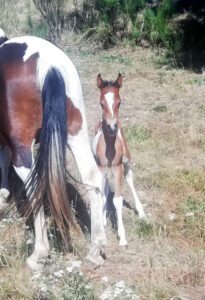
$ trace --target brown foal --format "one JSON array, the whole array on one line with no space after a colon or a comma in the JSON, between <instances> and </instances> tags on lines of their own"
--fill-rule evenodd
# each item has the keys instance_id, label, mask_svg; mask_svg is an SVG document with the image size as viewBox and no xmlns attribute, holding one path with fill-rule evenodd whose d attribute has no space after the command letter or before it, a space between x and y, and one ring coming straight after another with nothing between
<instances>
[{"instance_id":1,"label":"brown foal","mask_svg":"<svg viewBox=\"0 0 205 300\"><path fill-rule=\"evenodd\" d=\"M97 77L97 85L101 92L100 101L102 109L102 120L96 125L96 133L93 142L93 150L97 164L102 171L104 178L104 209L103 213L104 225L106 225L106 216L107 198L109 191L108 181L106 177L106 169L111 168L113 174L114 174L115 190L113 201L117 213L118 233L120 240L119 245L123 246L127 244L122 216L123 198L122 194L123 176L124 176L132 192L135 202L135 206L140 218L144 218L145 216L144 210L136 192L133 181L133 173L130 167L130 155L120 122L119 123L118 117L119 109L121 101L120 97L119 90L122 85L122 76L120 73L115 81L106 81L102 80L100 73Z\"/></svg>"}]
</instances>

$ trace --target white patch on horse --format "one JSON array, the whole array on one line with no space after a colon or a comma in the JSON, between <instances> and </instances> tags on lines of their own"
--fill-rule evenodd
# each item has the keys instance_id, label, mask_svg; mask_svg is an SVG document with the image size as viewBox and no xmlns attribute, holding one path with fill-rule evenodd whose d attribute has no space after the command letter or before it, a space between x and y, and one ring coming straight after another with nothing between
<instances>
[{"instance_id":1,"label":"white patch on horse","mask_svg":"<svg viewBox=\"0 0 205 300\"><path fill-rule=\"evenodd\" d=\"M113 111L114 98L114 94L115 93L109 92L105 94L105 98L108 105L110 111L113 117L114 112Z\"/></svg>"},{"instance_id":2,"label":"white patch on horse","mask_svg":"<svg viewBox=\"0 0 205 300\"><path fill-rule=\"evenodd\" d=\"M15 170L15 171L20 178L24 183L27 178L30 172L30 169L23 166L19 167L16 167L14 164L13 166Z\"/></svg>"},{"instance_id":3,"label":"white patch on horse","mask_svg":"<svg viewBox=\"0 0 205 300\"><path fill-rule=\"evenodd\" d=\"M6 37L6 36L3 30L0 28L0 39L2 37Z\"/></svg>"},{"instance_id":4,"label":"white patch on horse","mask_svg":"<svg viewBox=\"0 0 205 300\"><path fill-rule=\"evenodd\" d=\"M94 154L95 155L96 155L97 147L98 142L101 134L102 134L102 129L100 128L95 136L93 140L92 146L92 150Z\"/></svg>"},{"instance_id":5,"label":"white patch on horse","mask_svg":"<svg viewBox=\"0 0 205 300\"><path fill-rule=\"evenodd\" d=\"M123 197L121 196L118 197L114 197L113 200L114 205L116 210L117 216L118 231L118 235L120 239L119 245L122 246L128 245L125 237L125 231L122 216L123 201Z\"/></svg>"},{"instance_id":6,"label":"white patch on horse","mask_svg":"<svg viewBox=\"0 0 205 300\"><path fill-rule=\"evenodd\" d=\"M39 56L37 66L37 80L39 88L42 89L46 75L50 68L54 67L58 69L62 76L64 80L66 89L66 95L71 98L74 105L82 112L83 122L85 118L84 115L84 106L82 89L79 77L77 72L72 62L65 53L58 48L54 45L47 41L37 37L31 36L24 36L10 39L5 43L20 43L18 44L27 43L27 48L23 57L24 62L28 60L31 56L38 52Z\"/></svg>"},{"instance_id":7,"label":"white patch on horse","mask_svg":"<svg viewBox=\"0 0 205 300\"><path fill-rule=\"evenodd\" d=\"M27 258L27 263L30 268L34 271L35 271L39 270L42 266L42 265L38 263L39 258L48 256L49 246L47 234L47 229L44 216L43 207L41 206L38 213L36 215L34 220L35 238L35 243L34 250L30 257ZM15 170L15 171L22 180L24 183L26 180L30 172L30 169L23 166L19 167L17 167L13 165Z\"/></svg>"}]
</instances>

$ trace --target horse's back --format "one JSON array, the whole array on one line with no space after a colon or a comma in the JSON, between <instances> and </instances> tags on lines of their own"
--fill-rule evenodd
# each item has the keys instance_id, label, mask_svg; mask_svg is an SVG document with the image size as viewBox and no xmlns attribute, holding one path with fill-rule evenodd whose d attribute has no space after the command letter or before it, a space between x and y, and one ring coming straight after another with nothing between
<instances>
[{"instance_id":1,"label":"horse's back","mask_svg":"<svg viewBox=\"0 0 205 300\"><path fill-rule=\"evenodd\" d=\"M7 41L0 46L0 133L0 144L4 144L3 138L11 148L13 143L23 145L30 149L32 141L36 136L42 124L42 91L45 79L49 71L53 68L57 69L60 73L64 81L68 107L68 125L72 134L76 134L82 127L82 123L84 119L84 107L82 91L80 80L76 69L70 59L58 48L49 42L37 37L26 36L11 39Z\"/></svg>"},{"instance_id":2,"label":"horse's back","mask_svg":"<svg viewBox=\"0 0 205 300\"><path fill-rule=\"evenodd\" d=\"M24 36L10 39L4 43L0 48L0 68L2 68L2 65L6 67L9 73L9 66L19 64L21 63L24 68L26 68L27 63L31 61L35 62L34 70L36 70L36 83L38 88L42 89L43 84L47 73L49 69L53 67L59 70L65 82L66 90L66 95L71 98L75 105L75 106L80 107L83 103L82 89L79 77L75 67L72 62L67 56L64 52L54 45L47 41L37 37L31 36ZM18 73L18 69L15 73L18 78Z\"/></svg>"}]
</instances>

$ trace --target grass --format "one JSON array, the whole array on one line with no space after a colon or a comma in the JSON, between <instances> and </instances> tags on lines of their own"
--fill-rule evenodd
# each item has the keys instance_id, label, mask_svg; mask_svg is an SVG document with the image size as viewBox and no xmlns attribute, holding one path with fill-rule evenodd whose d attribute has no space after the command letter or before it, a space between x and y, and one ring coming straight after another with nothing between
<instances>
[{"instance_id":1,"label":"grass","mask_svg":"<svg viewBox=\"0 0 205 300\"><path fill-rule=\"evenodd\" d=\"M166 105L158 105L154 107L153 110L154 111L161 113L162 112L167 112L167 108Z\"/></svg>"},{"instance_id":2,"label":"grass","mask_svg":"<svg viewBox=\"0 0 205 300\"><path fill-rule=\"evenodd\" d=\"M120 55L116 55L110 54L112 55L104 55L99 59L102 61L108 63L112 63L123 64L127 66L131 66L132 64L131 58Z\"/></svg>"},{"instance_id":3,"label":"grass","mask_svg":"<svg viewBox=\"0 0 205 300\"><path fill-rule=\"evenodd\" d=\"M118 72L125 73L121 90L121 97L126 100L121 112L122 122L125 126L124 132L130 148L135 176L134 182L140 199L148 216L148 221L140 221L137 215L126 208L123 209L123 217L129 245L127 249L122 249L118 246L117 235L110 225L106 228L108 239L108 245L106 249L107 259L104 266L96 270L90 270L85 266L82 271L83 275L76 273L72 275L67 274L65 270L67 262L74 259L81 259L85 257L89 244L87 240L82 241L74 235L73 241L76 248L75 255L71 254L63 255L51 252L50 257L45 264L45 268L39 280L31 280L31 275L25 272L24 263L33 245L27 245L26 240L32 238L32 233L24 234L24 225L0 223L0 237L0 299L78 299L86 300L99 298L106 287L113 286L119 281L124 280L128 286L134 287L142 300L161 300L170 299L174 296L182 298L184 291L193 299L198 299L190 294L190 290L205 285L203 274L205 257L204 248L205 193L204 124L203 116L204 110L204 99L203 86L196 82L186 84L198 75L190 71L173 69L165 70L159 74L156 64L156 55L149 49L142 49L116 48L112 50L94 52L89 44L79 51L75 49L69 49L69 55L78 69L83 85L89 132L93 137L93 128L101 116L101 110L99 104L99 92L96 86L96 75L102 72L102 77L108 79L116 78ZM62 269L67 276L59 278L52 274ZM131 193L125 188L126 200L133 204ZM40 282L48 287L50 291L46 294L42 294ZM109 277L107 285L101 282L103 276ZM169 219L170 214L175 217ZM203 296L202 291L198 298Z\"/></svg>"},{"instance_id":4,"label":"grass","mask_svg":"<svg viewBox=\"0 0 205 300\"><path fill-rule=\"evenodd\" d=\"M150 134L149 130L144 127L140 126L133 126L131 127L127 127L123 128L123 130L125 134L126 140L131 143L142 143L150 138Z\"/></svg>"}]
</instances>

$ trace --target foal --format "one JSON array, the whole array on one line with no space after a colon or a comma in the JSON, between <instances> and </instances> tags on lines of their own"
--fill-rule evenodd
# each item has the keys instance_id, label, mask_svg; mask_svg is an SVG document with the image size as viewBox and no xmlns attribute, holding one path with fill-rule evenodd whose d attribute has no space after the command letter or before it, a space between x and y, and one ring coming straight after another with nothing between
<instances>
[{"instance_id":1,"label":"foal","mask_svg":"<svg viewBox=\"0 0 205 300\"><path fill-rule=\"evenodd\" d=\"M97 77L97 85L101 92L100 101L103 113L102 116L102 120L96 125L96 134L93 141L93 150L97 164L102 171L104 178L104 209L103 213L104 225L106 225L106 203L109 190L108 187L108 181L106 177L106 169L110 167L114 175L115 191L113 201L117 213L118 233L120 240L119 245L123 246L127 244L122 217L123 198L122 193L123 174L132 192L135 202L135 207L139 214L139 218L144 218L145 214L141 203L138 198L133 182L133 173L130 167L130 155L123 133L122 128L118 120L118 114L121 101L120 97L119 90L122 85L122 76L120 73L115 81L106 81L102 80L100 73Z\"/></svg>"}]
</instances>

